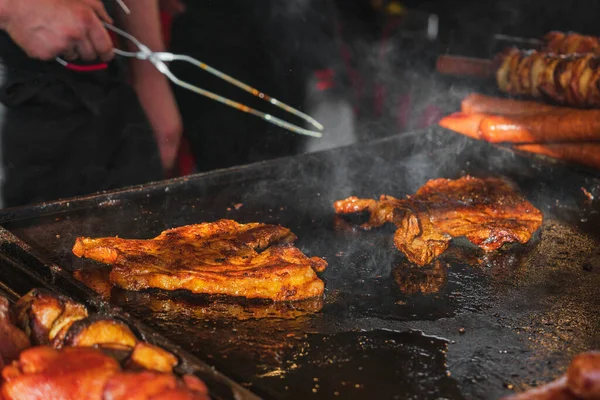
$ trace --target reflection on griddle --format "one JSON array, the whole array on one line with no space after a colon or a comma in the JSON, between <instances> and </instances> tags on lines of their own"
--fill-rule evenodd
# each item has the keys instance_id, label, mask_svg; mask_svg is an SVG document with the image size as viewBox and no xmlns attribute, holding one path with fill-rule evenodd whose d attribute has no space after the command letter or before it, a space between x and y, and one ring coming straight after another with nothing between
<instances>
[{"instance_id":1,"label":"reflection on griddle","mask_svg":"<svg viewBox=\"0 0 600 400\"><path fill-rule=\"evenodd\" d=\"M150 290L139 292L133 292L113 287L109 280L110 268L98 267L77 270L73 273L77 279L96 292L105 300L120 303L129 303L133 302L144 305L154 312L170 312L203 319L228 319L233 318L239 320L272 318L285 319L294 319L307 314L319 312L325 302L321 296L306 300L291 302L274 302L267 300L236 298L222 296L196 295L185 291L167 292L159 290Z\"/></svg>"},{"instance_id":2,"label":"reflection on griddle","mask_svg":"<svg viewBox=\"0 0 600 400\"><path fill-rule=\"evenodd\" d=\"M290 399L302 398L321 399L365 399L370 398L389 399L446 398L459 399L463 398L455 380L448 373L446 365L447 342L441 339L423 336L420 332L394 332L377 330L370 332L347 332L335 334L308 334L289 347L292 351L282 352L280 367L271 368L250 381L254 383L262 382L262 387L266 387L265 393L267 398Z\"/></svg>"},{"instance_id":3,"label":"reflection on griddle","mask_svg":"<svg viewBox=\"0 0 600 400\"><path fill-rule=\"evenodd\" d=\"M208 319L212 320L231 319L242 320L271 318L284 319L294 319L304 315L320 311L323 306L323 299L319 297L302 301L290 302L277 302L231 298L220 296L207 296L195 295L184 292L178 292L172 293L155 290L144 292L133 292L115 288L111 293L112 301L122 304L136 303L145 306L153 313L166 313L198 319Z\"/></svg>"},{"instance_id":4,"label":"reflection on griddle","mask_svg":"<svg viewBox=\"0 0 600 400\"><path fill-rule=\"evenodd\" d=\"M108 301L111 297L111 291L113 286L109 278L111 267L105 266L98 267L93 267L77 270L73 273L75 278L90 288L95 292L101 296L101 298Z\"/></svg>"},{"instance_id":5,"label":"reflection on griddle","mask_svg":"<svg viewBox=\"0 0 600 400\"><path fill-rule=\"evenodd\" d=\"M392 275L401 292L406 295L411 295L422 294L426 295L439 292L445 285L447 281L447 264L438 259L426 267L420 267L409 264L400 264L395 266L392 270Z\"/></svg>"}]
</instances>

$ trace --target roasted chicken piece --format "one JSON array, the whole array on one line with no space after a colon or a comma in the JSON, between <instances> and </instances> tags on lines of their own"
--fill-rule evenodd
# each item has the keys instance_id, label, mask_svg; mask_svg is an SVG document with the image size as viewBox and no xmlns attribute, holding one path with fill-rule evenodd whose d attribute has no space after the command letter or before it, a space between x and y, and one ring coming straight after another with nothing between
<instances>
[{"instance_id":1,"label":"roasted chicken piece","mask_svg":"<svg viewBox=\"0 0 600 400\"><path fill-rule=\"evenodd\" d=\"M566 374L554 381L544 385L507 398L504 400L596 400L600 399L600 352L597 351L593 352L582 353L574 357L569 366Z\"/></svg>"},{"instance_id":2,"label":"roasted chicken piece","mask_svg":"<svg viewBox=\"0 0 600 400\"><path fill-rule=\"evenodd\" d=\"M456 180L442 179L430 180L413 195L405 199L397 199L383 194L379 201L352 197L333 203L337 214L345 214L366 211L370 212L370 220L361 227L368 229L381 226L386 223L393 223L398 227L394 239L396 247L404 253L411 262L421 266L428 264L446 250L452 237L464 237L487 252L496 250L504 244L513 242L526 243L542 223L542 213L526 200L515 192L505 181L497 178L489 178L481 179L468 176Z\"/></svg>"},{"instance_id":3,"label":"roasted chicken piece","mask_svg":"<svg viewBox=\"0 0 600 400\"><path fill-rule=\"evenodd\" d=\"M288 301L305 299L323 295L324 284L315 273L326 269L327 264L323 259L315 257L309 258L291 244L296 238L290 230L280 226L258 223L240 224L231 220L220 220L216 222L185 226L164 231L156 238L147 240L112 238L77 238L73 251L76 256L89 258L113 265L110 278L114 284L124 289L136 291L151 288L167 290L185 289L195 293L271 299L275 301Z\"/></svg>"},{"instance_id":4,"label":"roasted chicken piece","mask_svg":"<svg viewBox=\"0 0 600 400\"><path fill-rule=\"evenodd\" d=\"M0 368L18 358L19 353L30 346L30 341L26 334L21 330L15 326L15 320L10 308L10 302L5 298L0 295Z\"/></svg>"},{"instance_id":5,"label":"roasted chicken piece","mask_svg":"<svg viewBox=\"0 0 600 400\"><path fill-rule=\"evenodd\" d=\"M5 400L40 400L55 399L66 400L103 399L104 388L109 378L121 369L118 362L98 350L89 348L65 348L60 351L49 347L42 346L28 349L21 353L19 361L12 365L4 368L2 375L4 382L1 390Z\"/></svg>"},{"instance_id":6,"label":"roasted chicken piece","mask_svg":"<svg viewBox=\"0 0 600 400\"><path fill-rule=\"evenodd\" d=\"M68 297L40 289L34 289L20 299L15 306L15 311L19 327L24 330L27 335L31 340L33 344L49 344L55 340L60 342L72 324L87 317L88 316L87 309L82 304L75 302Z\"/></svg>"},{"instance_id":7,"label":"roasted chicken piece","mask_svg":"<svg viewBox=\"0 0 600 400\"><path fill-rule=\"evenodd\" d=\"M140 373L128 372L124 372L113 375L107 382L104 392L104 399L119 400L209 400L208 391L204 383L192 376L186 376L181 380L171 374L164 374L156 372L145 371Z\"/></svg>"},{"instance_id":8,"label":"roasted chicken piece","mask_svg":"<svg viewBox=\"0 0 600 400\"><path fill-rule=\"evenodd\" d=\"M119 362L95 348L68 347L58 350L43 346L28 349L22 352L18 361L3 369L2 374L3 382L0 392L4 400L45 400L49 399L78 400L133 399L137 400L182 399L209 400L208 391L204 383L192 376L185 376L181 379L172 374L166 374L152 371L134 372L122 372Z\"/></svg>"}]
</instances>

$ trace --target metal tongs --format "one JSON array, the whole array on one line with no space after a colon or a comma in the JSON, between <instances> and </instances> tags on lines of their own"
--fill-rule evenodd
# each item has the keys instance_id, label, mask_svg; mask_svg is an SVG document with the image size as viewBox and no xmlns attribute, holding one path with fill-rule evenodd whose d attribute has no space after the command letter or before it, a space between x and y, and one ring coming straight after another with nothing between
<instances>
[{"instance_id":1,"label":"metal tongs","mask_svg":"<svg viewBox=\"0 0 600 400\"><path fill-rule=\"evenodd\" d=\"M104 23L105 28L132 42L139 49L136 53L115 48L114 53L119 56L139 59L151 62L157 70L163 74L176 85L239 110L253 115L273 124L297 134L305 135L320 138L324 129L323 125L308 115L248 85L204 63L186 55L175 54L168 52L154 52L132 35L108 23ZM171 71L166 63L174 61L185 61L242 89L306 121L317 130L309 130L276 117L211 92L177 78ZM57 58L58 62L68 68L79 71L91 71L103 68L100 66L78 66Z\"/></svg>"}]
</instances>

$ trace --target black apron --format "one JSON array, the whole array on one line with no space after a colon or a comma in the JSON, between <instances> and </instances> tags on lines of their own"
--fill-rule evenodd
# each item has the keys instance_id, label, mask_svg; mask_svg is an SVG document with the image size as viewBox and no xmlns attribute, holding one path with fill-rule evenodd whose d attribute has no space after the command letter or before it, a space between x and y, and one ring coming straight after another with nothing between
<instances>
[{"instance_id":1,"label":"black apron","mask_svg":"<svg viewBox=\"0 0 600 400\"><path fill-rule=\"evenodd\" d=\"M159 154L153 134L133 89L127 83L122 65L116 60L107 71L83 73L69 71L55 62L43 62L30 59L2 32L0 36L0 56L2 60L2 85L0 89L0 101L4 106L0 127L2 158L4 178L2 193L5 207L10 207L80 195L158 180L163 177Z\"/></svg>"}]
</instances>

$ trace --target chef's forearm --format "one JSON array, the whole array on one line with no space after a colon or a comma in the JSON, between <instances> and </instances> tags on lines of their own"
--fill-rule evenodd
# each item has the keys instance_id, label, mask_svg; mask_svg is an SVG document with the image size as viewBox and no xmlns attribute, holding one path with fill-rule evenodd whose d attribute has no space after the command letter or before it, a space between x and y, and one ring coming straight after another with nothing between
<instances>
[{"instance_id":1,"label":"chef's forearm","mask_svg":"<svg viewBox=\"0 0 600 400\"><path fill-rule=\"evenodd\" d=\"M163 75L148 61L133 60L131 64L132 68L132 83L142 106L151 124L156 136L163 164L166 169L172 168L175 160L182 130L182 123L180 114L173 94L168 79ZM141 41L153 51L165 51L159 12L158 0L124 0L131 12L128 16L122 11L120 17L123 28ZM134 47L130 47L131 51L139 51Z\"/></svg>"},{"instance_id":2,"label":"chef's forearm","mask_svg":"<svg viewBox=\"0 0 600 400\"><path fill-rule=\"evenodd\" d=\"M123 0L130 10L129 16L122 10L119 11L119 19L124 29L136 37L153 51L165 51L165 46L162 34L160 20L158 0ZM142 75L149 75L158 77L160 74L148 61L132 60L133 77L134 83ZM131 51L139 51L131 42L127 42Z\"/></svg>"}]
</instances>

